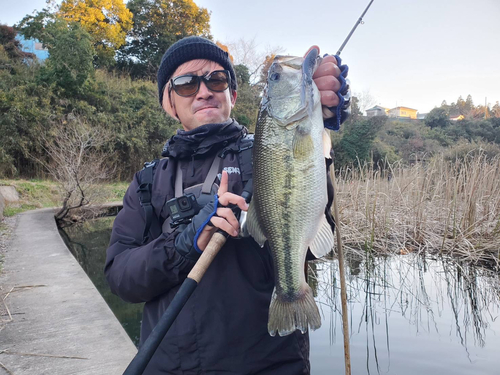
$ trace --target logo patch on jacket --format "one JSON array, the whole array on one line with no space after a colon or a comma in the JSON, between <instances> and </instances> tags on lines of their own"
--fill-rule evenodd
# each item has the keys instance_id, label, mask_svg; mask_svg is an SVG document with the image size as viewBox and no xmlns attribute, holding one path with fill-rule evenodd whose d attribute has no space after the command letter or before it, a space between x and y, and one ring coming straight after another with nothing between
<instances>
[{"instance_id":1,"label":"logo patch on jacket","mask_svg":"<svg viewBox=\"0 0 500 375\"><path fill-rule=\"evenodd\" d=\"M225 171L229 174L227 175L236 174L241 175L240 168L238 167L233 167L229 166L231 167L225 167L224 166L223 171ZM222 174L220 172L217 176L220 182Z\"/></svg>"}]
</instances>

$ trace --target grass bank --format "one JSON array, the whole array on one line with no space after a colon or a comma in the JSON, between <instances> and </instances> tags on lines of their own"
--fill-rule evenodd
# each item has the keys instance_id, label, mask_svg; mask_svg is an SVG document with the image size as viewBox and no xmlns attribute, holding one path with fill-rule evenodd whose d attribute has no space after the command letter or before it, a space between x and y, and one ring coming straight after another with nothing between
<instances>
[{"instance_id":1,"label":"grass bank","mask_svg":"<svg viewBox=\"0 0 500 375\"><path fill-rule=\"evenodd\" d=\"M20 197L20 201L15 203L11 203L6 206L4 210L4 216L8 217L24 211L40 208L57 207L61 205L61 192L58 185L54 182L49 180L33 180L11 179L0 179L0 185L9 185L15 187ZM122 200L129 183L125 182L117 182L99 185L99 195L97 200L92 203L97 204Z\"/></svg>"},{"instance_id":2,"label":"grass bank","mask_svg":"<svg viewBox=\"0 0 500 375\"><path fill-rule=\"evenodd\" d=\"M382 173L368 164L353 169L347 168L340 171L337 176L338 194L342 236L345 244L350 252L375 251L379 253L402 253L427 251L434 253L451 254L456 257L475 263L493 263L497 268L500 264L500 157L489 158L482 153L468 155L464 158L449 162L442 157L435 157L425 164L417 163L412 166L406 166L397 163L391 165Z\"/></svg>"}]
</instances>

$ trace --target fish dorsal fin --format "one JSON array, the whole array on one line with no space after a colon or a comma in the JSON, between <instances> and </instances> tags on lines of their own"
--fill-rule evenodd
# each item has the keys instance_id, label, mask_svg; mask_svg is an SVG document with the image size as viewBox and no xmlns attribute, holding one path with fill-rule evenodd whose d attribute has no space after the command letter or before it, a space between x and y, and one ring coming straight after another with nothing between
<instances>
[{"instance_id":1,"label":"fish dorsal fin","mask_svg":"<svg viewBox=\"0 0 500 375\"><path fill-rule=\"evenodd\" d=\"M311 251L316 258L320 258L324 256L330 252L333 248L334 244L334 239L332 229L325 216L323 215L320 228L310 247Z\"/></svg>"},{"instance_id":2,"label":"fish dorsal fin","mask_svg":"<svg viewBox=\"0 0 500 375\"><path fill-rule=\"evenodd\" d=\"M248 232L261 247L263 247L267 239L263 233L261 228L258 222L255 210L255 205L251 202L248 210L246 222L246 229Z\"/></svg>"}]
</instances>

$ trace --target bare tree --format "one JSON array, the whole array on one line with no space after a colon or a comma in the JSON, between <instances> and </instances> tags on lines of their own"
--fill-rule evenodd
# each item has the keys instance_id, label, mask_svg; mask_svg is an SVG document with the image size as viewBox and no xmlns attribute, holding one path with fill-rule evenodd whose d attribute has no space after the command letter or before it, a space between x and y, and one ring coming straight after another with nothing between
<instances>
[{"instance_id":1,"label":"bare tree","mask_svg":"<svg viewBox=\"0 0 500 375\"><path fill-rule=\"evenodd\" d=\"M71 211L88 205L100 195L99 183L109 178L112 172L111 168L107 163L107 154L102 147L111 137L101 128L91 126L81 119L70 114L65 121L54 123L49 132L41 135L41 145L45 151L48 160L37 159L60 186L62 206L55 216L59 223L63 222Z\"/></svg>"},{"instance_id":2,"label":"bare tree","mask_svg":"<svg viewBox=\"0 0 500 375\"><path fill-rule=\"evenodd\" d=\"M267 46L264 48L260 48L254 37L251 39L247 39L241 38L235 41L231 41L226 43L229 50L234 59L234 64L237 65L241 64L246 66L249 70L250 74L250 82L254 84L259 83L261 75L260 72L266 63L269 56L274 56L285 52L284 48L280 46Z\"/></svg>"},{"instance_id":3,"label":"bare tree","mask_svg":"<svg viewBox=\"0 0 500 375\"><path fill-rule=\"evenodd\" d=\"M377 104L377 99L371 94L369 90L365 90L360 92L355 92L353 96L355 96L358 100L358 106L361 111L365 116L366 114L366 110L371 108Z\"/></svg>"}]
</instances>

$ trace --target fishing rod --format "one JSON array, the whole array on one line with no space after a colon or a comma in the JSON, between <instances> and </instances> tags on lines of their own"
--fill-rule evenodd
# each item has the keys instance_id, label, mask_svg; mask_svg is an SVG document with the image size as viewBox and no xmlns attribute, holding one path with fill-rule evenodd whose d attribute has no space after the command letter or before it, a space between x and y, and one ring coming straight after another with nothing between
<instances>
[{"instance_id":1,"label":"fishing rod","mask_svg":"<svg viewBox=\"0 0 500 375\"><path fill-rule=\"evenodd\" d=\"M362 14L359 18L343 43L335 55L340 56L341 53L343 49L349 40L356 29L359 25L364 23L363 18L364 16L367 12L374 0L371 0L370 2Z\"/></svg>"},{"instance_id":2,"label":"fishing rod","mask_svg":"<svg viewBox=\"0 0 500 375\"><path fill-rule=\"evenodd\" d=\"M342 321L343 325L344 347L345 369L345 375L351 375L350 345L349 340L349 329L348 320L346 284L344 256L343 246L340 231L340 221L337 200L337 196L334 196L333 204L334 210L334 217L336 229L336 234L338 251L339 269L341 288ZM336 55L339 56L358 26L363 23L363 18L372 4L374 0L371 0L366 8L357 21L337 52ZM333 159L330 168L330 174L335 195L337 195L337 189L335 179L335 169Z\"/></svg>"},{"instance_id":3,"label":"fishing rod","mask_svg":"<svg viewBox=\"0 0 500 375\"><path fill-rule=\"evenodd\" d=\"M211 238L208 244L198 260L182 284L172 301L153 330L128 366L123 375L142 375L158 347L182 309L198 285L213 260L225 243L229 235L222 230L218 230ZM248 204L251 199L253 188L252 179L250 179L245 186L241 195ZM238 208L233 208L233 212L238 215L240 211Z\"/></svg>"},{"instance_id":4,"label":"fishing rod","mask_svg":"<svg viewBox=\"0 0 500 375\"><path fill-rule=\"evenodd\" d=\"M330 175L334 192L334 197L333 201L335 228L337 242L340 280L341 286L341 295L342 317L343 326L344 346L345 368L345 375L351 375L350 345L349 340L349 328L347 314L348 316L347 305L347 301L345 268L343 246L340 231L340 223L337 199L337 188L335 178L335 171L334 162L332 158L332 163L330 167Z\"/></svg>"}]
</instances>

